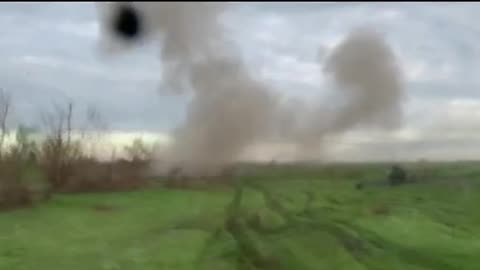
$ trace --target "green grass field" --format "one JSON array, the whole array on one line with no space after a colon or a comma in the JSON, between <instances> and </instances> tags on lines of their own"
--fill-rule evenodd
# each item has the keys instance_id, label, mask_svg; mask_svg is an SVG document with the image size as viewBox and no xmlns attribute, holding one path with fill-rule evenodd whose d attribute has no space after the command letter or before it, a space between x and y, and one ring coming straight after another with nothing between
<instances>
[{"instance_id":1,"label":"green grass field","mask_svg":"<svg viewBox=\"0 0 480 270\"><path fill-rule=\"evenodd\" d=\"M134 269L139 270L162 269L289 269L402 270L480 269L480 212L476 209L480 204L480 164L453 164L432 168L428 175L434 180L396 187L370 187L360 190L354 188L356 182L382 179L387 167L377 166L360 166L348 169L341 168L325 169L286 167L257 169L253 174L239 178L236 187L207 191L177 190L158 188L133 192L97 194L56 195L49 201L30 208L0 213L0 270L93 270Z\"/></svg>"}]
</instances>

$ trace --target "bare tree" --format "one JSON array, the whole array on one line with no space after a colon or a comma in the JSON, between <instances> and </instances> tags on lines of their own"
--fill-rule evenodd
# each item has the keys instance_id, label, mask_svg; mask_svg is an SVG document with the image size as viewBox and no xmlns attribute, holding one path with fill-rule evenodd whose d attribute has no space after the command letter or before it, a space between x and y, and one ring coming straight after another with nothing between
<instances>
[{"instance_id":1,"label":"bare tree","mask_svg":"<svg viewBox=\"0 0 480 270\"><path fill-rule=\"evenodd\" d=\"M87 125L89 125L89 126L97 131L103 131L108 128L108 126L103 116L96 106L92 105L91 105L89 106L88 106L86 115Z\"/></svg>"},{"instance_id":2,"label":"bare tree","mask_svg":"<svg viewBox=\"0 0 480 270\"><path fill-rule=\"evenodd\" d=\"M71 141L72 122L73 104L73 103L71 102L68 103L67 120L67 145L70 145Z\"/></svg>"},{"instance_id":3,"label":"bare tree","mask_svg":"<svg viewBox=\"0 0 480 270\"><path fill-rule=\"evenodd\" d=\"M90 153L92 158L101 136L106 129L106 124L101 114L95 106L88 106L85 115L84 123L79 125L74 122L76 109L72 101L62 105L54 104L53 109L49 111L45 111L41 114L43 126L46 130L46 139L42 146L42 160L53 188L59 189L66 184L69 180L78 170L79 166L87 166L85 146ZM76 135L80 135L79 139Z\"/></svg>"},{"instance_id":4,"label":"bare tree","mask_svg":"<svg viewBox=\"0 0 480 270\"><path fill-rule=\"evenodd\" d=\"M98 144L102 141L104 134L108 131L108 126L103 116L97 108L97 107L93 105L88 105L86 112L85 124L80 133L82 138L84 142L88 143L89 153L90 151L91 158L93 158L97 149Z\"/></svg>"},{"instance_id":5,"label":"bare tree","mask_svg":"<svg viewBox=\"0 0 480 270\"><path fill-rule=\"evenodd\" d=\"M42 159L46 168L48 176L53 188L61 188L70 175L73 163L82 156L81 148L78 142L72 142L72 135L73 103L69 102L66 107L56 104L55 103L53 111L45 112L41 115L47 135L46 139L42 146Z\"/></svg>"},{"instance_id":6,"label":"bare tree","mask_svg":"<svg viewBox=\"0 0 480 270\"><path fill-rule=\"evenodd\" d=\"M135 138L130 145L125 146L124 149L130 161L135 162L142 162L149 161L152 159L153 153L153 147L150 147L152 146L146 144L142 138Z\"/></svg>"},{"instance_id":7,"label":"bare tree","mask_svg":"<svg viewBox=\"0 0 480 270\"><path fill-rule=\"evenodd\" d=\"M11 108L11 95L3 89L0 89L0 159L4 158L3 157L3 148L5 140L5 138L8 132L7 128L7 124L8 118Z\"/></svg>"}]
</instances>

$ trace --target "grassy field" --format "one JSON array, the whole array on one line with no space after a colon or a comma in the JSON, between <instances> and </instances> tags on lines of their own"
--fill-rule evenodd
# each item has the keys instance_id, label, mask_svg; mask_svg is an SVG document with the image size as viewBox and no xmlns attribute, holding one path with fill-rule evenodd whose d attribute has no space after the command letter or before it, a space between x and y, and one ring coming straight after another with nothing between
<instances>
[{"instance_id":1,"label":"grassy field","mask_svg":"<svg viewBox=\"0 0 480 270\"><path fill-rule=\"evenodd\" d=\"M258 168L248 175L237 179L237 184L231 188L206 191L178 190L159 188L133 192L98 194L55 195L52 200L30 208L0 213L0 270L45 270L182 269L329 269L361 270L365 269L392 270L447 269L480 270L480 213L477 208L480 204L480 164L456 164L437 164L429 168L415 169L420 182L397 187L373 186L358 190L354 188L357 181L375 181L385 176L386 166L374 165L323 168L290 166L271 168Z\"/></svg>"}]
</instances>

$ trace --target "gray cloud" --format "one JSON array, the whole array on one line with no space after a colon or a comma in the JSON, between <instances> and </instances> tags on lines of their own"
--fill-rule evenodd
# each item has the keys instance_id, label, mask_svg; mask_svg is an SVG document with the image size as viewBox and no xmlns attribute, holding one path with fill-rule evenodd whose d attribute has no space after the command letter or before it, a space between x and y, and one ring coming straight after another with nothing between
<instances>
[{"instance_id":1,"label":"gray cloud","mask_svg":"<svg viewBox=\"0 0 480 270\"><path fill-rule=\"evenodd\" d=\"M362 25L372 25L384 33L400 57L408 76L408 115L406 122L408 128L416 129L422 137L422 148L429 149L447 142L434 138L428 123L437 123L434 131L441 134L445 130L455 130L458 138L467 138L480 133L477 129L467 128L476 121L469 118L463 126L446 126L441 122L452 121L461 122L480 107L454 104L455 100L468 100L473 104L480 104L478 67L480 63L480 49L477 45L480 25L476 24L480 3L447 3L440 5L425 3L391 3L387 4L351 3L237 3L223 16L229 30L229 38L237 42L246 61L255 68L254 72L281 91L293 96L308 97L318 94L318 86L328 92L316 62L318 46L322 46L327 51L353 28ZM97 14L93 3L0 3L0 21L3 35L0 42L0 86L13 92L16 102L16 119L35 124L39 110L60 99L75 99L80 104L94 104L101 109L113 129L169 131L184 118L186 99L182 97L159 95L162 68L155 45L114 59L101 58L99 53ZM452 110L468 110L473 112L461 114L454 120L438 116L445 112L435 106L448 107ZM363 144L359 149L366 150Z\"/></svg>"},{"instance_id":2,"label":"gray cloud","mask_svg":"<svg viewBox=\"0 0 480 270\"><path fill-rule=\"evenodd\" d=\"M16 109L16 120L35 124L38 120L38 112L49 107L54 102L71 99L78 103L79 109L92 104L98 107L108 120L112 129L129 130L170 130L171 121L178 121L181 117L181 109L185 101L175 97L160 97L158 93L160 64L156 62L155 51L151 49L145 53L133 53L119 59L111 60L99 58L98 43L98 27L96 11L92 3L1 3L0 21L4 27L4 35L0 43L0 57L4 60L0 64L0 86L14 94Z\"/></svg>"}]
</instances>

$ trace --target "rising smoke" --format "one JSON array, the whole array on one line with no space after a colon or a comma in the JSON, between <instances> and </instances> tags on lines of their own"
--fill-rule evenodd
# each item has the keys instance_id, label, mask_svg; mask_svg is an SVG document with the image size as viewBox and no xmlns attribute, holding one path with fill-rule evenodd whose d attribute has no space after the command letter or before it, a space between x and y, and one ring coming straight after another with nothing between
<instances>
[{"instance_id":1,"label":"rising smoke","mask_svg":"<svg viewBox=\"0 0 480 270\"><path fill-rule=\"evenodd\" d=\"M173 143L163 157L162 168L167 169L181 165L184 172L194 174L214 173L219 169L237 160L248 147L278 137L298 145L301 152L321 144L324 137L341 133L362 125L391 128L399 124L402 116L401 106L403 101L402 77L392 52L381 36L375 32L362 29L354 31L327 56L324 72L334 83L338 93L328 100L320 100L309 108L281 103L279 94L250 73L247 65L243 62L232 43L227 40L219 20L226 3L144 2L129 3L100 3L102 37L107 44L135 45L150 39L159 41L161 45L161 59L163 66L162 80L169 90L192 94L192 99L185 122L175 129ZM137 22L127 36L118 31L119 11L126 8L135 13ZM134 27L136 35L131 36Z\"/></svg>"},{"instance_id":2,"label":"rising smoke","mask_svg":"<svg viewBox=\"0 0 480 270\"><path fill-rule=\"evenodd\" d=\"M400 126L402 118L402 105L405 98L403 88L403 76L392 51L381 35L377 32L363 28L359 28L350 33L342 42L335 47L327 57L323 71L327 77L333 81L333 86L336 90L335 95L325 100L321 100L317 103L309 114L304 113L297 118L303 119L304 127L299 130L297 140L303 152L307 153L309 149L315 149L325 136L336 136L357 127L363 127L391 129ZM305 115L309 115L306 119Z\"/></svg>"}]
</instances>

